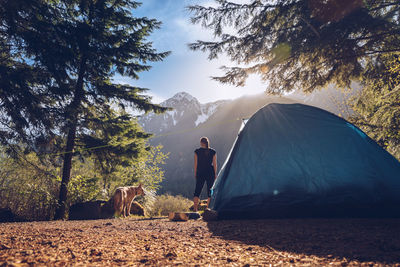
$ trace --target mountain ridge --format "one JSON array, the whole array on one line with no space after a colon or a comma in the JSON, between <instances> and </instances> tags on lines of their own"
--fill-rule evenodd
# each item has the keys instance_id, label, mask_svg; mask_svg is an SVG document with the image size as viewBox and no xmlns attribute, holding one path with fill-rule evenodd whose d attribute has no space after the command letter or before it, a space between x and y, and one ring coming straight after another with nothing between
<instances>
[{"instance_id":1,"label":"mountain ridge","mask_svg":"<svg viewBox=\"0 0 400 267\"><path fill-rule=\"evenodd\" d=\"M174 109L163 114L159 114L151 113L141 116L138 121L143 126L145 130L154 133L161 133L171 129L179 123L177 122L183 122L191 126L195 127L204 122L217 111L219 106L230 100L219 100L203 104L199 102L196 98L185 92L179 92L172 97L160 103L161 106L173 108ZM193 124L189 122L193 120Z\"/></svg>"}]
</instances>

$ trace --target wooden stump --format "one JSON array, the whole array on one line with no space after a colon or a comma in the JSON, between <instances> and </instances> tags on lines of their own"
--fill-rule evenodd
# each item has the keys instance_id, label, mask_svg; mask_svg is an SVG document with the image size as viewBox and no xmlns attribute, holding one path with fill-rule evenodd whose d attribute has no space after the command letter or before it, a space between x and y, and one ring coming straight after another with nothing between
<instances>
[{"instance_id":1,"label":"wooden stump","mask_svg":"<svg viewBox=\"0 0 400 267\"><path fill-rule=\"evenodd\" d=\"M189 220L189 217L185 214L187 213L179 212L170 212L168 218L170 219L168 220L175 221L185 221Z\"/></svg>"},{"instance_id":2,"label":"wooden stump","mask_svg":"<svg viewBox=\"0 0 400 267\"><path fill-rule=\"evenodd\" d=\"M186 221L190 219L194 219L195 220L200 218L200 217L199 213L195 212L170 212L168 218L169 216L169 220L174 221Z\"/></svg>"}]
</instances>

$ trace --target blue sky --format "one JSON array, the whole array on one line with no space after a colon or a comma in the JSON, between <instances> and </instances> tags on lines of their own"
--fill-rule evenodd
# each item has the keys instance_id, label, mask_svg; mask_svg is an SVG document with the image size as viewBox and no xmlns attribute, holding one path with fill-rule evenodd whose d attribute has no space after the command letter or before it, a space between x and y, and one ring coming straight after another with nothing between
<instances>
[{"instance_id":1,"label":"blue sky","mask_svg":"<svg viewBox=\"0 0 400 267\"><path fill-rule=\"evenodd\" d=\"M140 80L134 80L124 77L116 77L115 80L122 83L126 83L151 89L149 94L153 96L153 101L157 103L168 98L181 91L185 91L196 97L200 102L204 103L221 99L230 99L239 97L246 94L253 94L263 92L266 86L255 76L250 78L245 87L236 87L222 84L212 80L210 77L222 74L219 67L223 65L232 66L233 64L224 56L216 60L210 61L207 58L207 54L202 52L196 52L189 50L187 44L198 40L212 40L212 36L211 32L196 25L190 24L190 13L184 8L191 4L213 5L213 0L142 0L142 6L132 12L137 16L145 16L158 19L163 23L162 28L154 32L149 39L154 42L154 47L161 51L171 51L172 53L169 57L162 62L153 63L153 68L148 72L140 73Z\"/></svg>"}]
</instances>

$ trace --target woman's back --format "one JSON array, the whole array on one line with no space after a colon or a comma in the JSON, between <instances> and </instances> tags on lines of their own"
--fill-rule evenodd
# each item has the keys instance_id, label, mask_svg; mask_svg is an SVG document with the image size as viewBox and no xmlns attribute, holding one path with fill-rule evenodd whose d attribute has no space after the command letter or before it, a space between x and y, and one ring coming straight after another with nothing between
<instances>
[{"instance_id":1,"label":"woman's back","mask_svg":"<svg viewBox=\"0 0 400 267\"><path fill-rule=\"evenodd\" d=\"M217 172L217 158L216 151L209 147L209 141L207 137L202 137L200 140L200 145L201 147L195 150L194 163L194 169L195 173L196 185L194 195L194 212L198 210L199 197L205 182L207 185L207 195L208 193L207 208L210 202L211 193L211 189L215 179Z\"/></svg>"},{"instance_id":2,"label":"woman's back","mask_svg":"<svg viewBox=\"0 0 400 267\"><path fill-rule=\"evenodd\" d=\"M213 164L213 158L216 153L215 149L209 148L204 148L202 147L197 149L196 148L195 152L197 156L197 174L206 174L213 173L213 167L212 162Z\"/></svg>"}]
</instances>

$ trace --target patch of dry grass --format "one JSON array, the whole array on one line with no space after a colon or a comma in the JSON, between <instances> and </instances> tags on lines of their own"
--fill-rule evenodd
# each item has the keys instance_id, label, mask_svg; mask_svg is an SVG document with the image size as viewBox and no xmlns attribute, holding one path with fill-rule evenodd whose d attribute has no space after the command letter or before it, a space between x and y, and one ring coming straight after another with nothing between
<instances>
[{"instance_id":1,"label":"patch of dry grass","mask_svg":"<svg viewBox=\"0 0 400 267\"><path fill-rule=\"evenodd\" d=\"M151 217L163 216L167 216L171 212L187 212L192 204L192 201L188 199L181 196L173 196L166 194L168 195L161 195L156 197L152 205L147 211L147 215Z\"/></svg>"}]
</instances>

